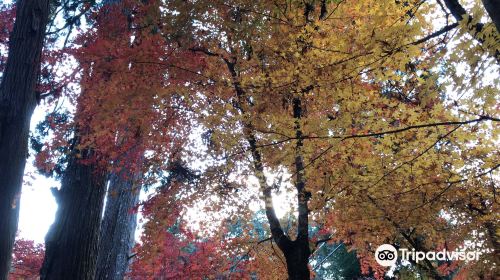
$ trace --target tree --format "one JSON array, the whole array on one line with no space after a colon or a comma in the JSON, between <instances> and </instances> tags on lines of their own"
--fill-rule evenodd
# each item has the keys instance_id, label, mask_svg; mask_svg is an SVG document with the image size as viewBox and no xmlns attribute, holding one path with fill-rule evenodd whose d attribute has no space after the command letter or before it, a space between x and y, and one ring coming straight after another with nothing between
<instances>
[{"instance_id":1,"label":"tree","mask_svg":"<svg viewBox=\"0 0 500 280\"><path fill-rule=\"evenodd\" d=\"M37 103L35 88L40 68L40 60L49 12L49 1L37 1L23 0L17 2L15 24L9 39L9 52L0 87L0 156L2 160L0 164L0 175L2 179L0 183L0 215L3 219L0 223L0 233L2 237L0 243L0 279L6 279L9 271L12 250L17 229L19 212L19 201L25 164L28 151L28 137L30 120Z\"/></svg>"},{"instance_id":2,"label":"tree","mask_svg":"<svg viewBox=\"0 0 500 280\"><path fill-rule=\"evenodd\" d=\"M143 214L147 221L144 226L144 231L141 237L141 242L135 249L130 275L131 279L203 279L207 278L212 279L224 278L231 276L240 279L252 279L251 274L246 268L247 260L235 261L239 250L231 245L231 239L222 237L223 230L211 236L201 236L195 231L189 230L185 220L179 218L182 211L184 199L179 199L180 194L185 192L183 183L174 179L167 185L163 186L159 193L147 201L143 206Z\"/></svg>"},{"instance_id":3,"label":"tree","mask_svg":"<svg viewBox=\"0 0 500 280\"><path fill-rule=\"evenodd\" d=\"M81 85L83 94L79 98L75 123L72 128L74 132L66 167L62 176L61 190L56 191L56 200L59 205L54 223L51 227L46 237L46 252L41 272L41 279L93 279L95 274L97 255L98 240L104 196L106 190L107 158L96 149L87 143L96 143L89 139L94 129L90 123L93 118L90 113L95 109L84 105L92 96L92 87L88 86L100 78L104 78L104 83L108 81L111 75L112 66L105 61L97 61L98 65L93 65L103 72L90 74L91 68L87 68ZM114 38L122 34L124 28L117 27L109 37ZM118 15L114 9L106 6L102 8L103 13ZM89 61L87 57L81 57L83 64ZM125 27L124 16L120 16L121 22ZM105 16L101 15L97 20L102 22Z\"/></svg>"},{"instance_id":4,"label":"tree","mask_svg":"<svg viewBox=\"0 0 500 280\"><path fill-rule=\"evenodd\" d=\"M485 177L499 168L494 162L494 144L481 133L490 130L487 123L498 121L491 111L469 115L454 115L444 101L443 88L434 69L440 49L432 45L433 39L447 32L449 26L427 35L421 33L426 21L418 3L360 3L358 7L320 1L282 3L277 1L271 4L237 1L210 6L215 12L201 15L199 20L211 27L211 35L206 35L190 50L206 55L210 62L202 75L208 79L199 88L211 105L199 105L211 144L210 154L226 172L234 172L235 177L252 173L258 180L272 236L285 257L290 279L308 279L310 273L307 264L311 253L309 225L320 222L336 232L336 237L356 248L359 254L370 261L376 277L381 278L383 270L376 266L372 256L376 245L391 242L427 252L446 237L437 230L443 210L448 208L453 195L447 191L458 186L466 188L477 181L489 182ZM274 184L266 177L267 170L276 171L281 167L289 171L285 182L294 186L298 216L296 237L286 234L275 213L272 197L273 190L288 188L283 183ZM434 263L419 264L432 278L441 279ZM464 143L480 138L481 146L469 147ZM456 238L464 243L470 231ZM386 10L397 11L393 18L386 16ZM334 14L341 14L349 20L339 21ZM464 161L464 151L475 155ZM474 159L481 162L480 167L473 164ZM416 187L407 187L407 182Z\"/></svg>"},{"instance_id":5,"label":"tree","mask_svg":"<svg viewBox=\"0 0 500 280\"><path fill-rule=\"evenodd\" d=\"M100 231L96 276L97 279L123 279L128 267L129 262L132 254L132 249L135 243L135 233L137 222L137 214L134 208L139 204L140 184L142 173L137 172L135 177L130 178L123 170L119 173L112 173L110 177L106 205Z\"/></svg>"},{"instance_id":6,"label":"tree","mask_svg":"<svg viewBox=\"0 0 500 280\"><path fill-rule=\"evenodd\" d=\"M225 218L244 214L242 220L248 220L248 203L263 204L271 238L264 242L262 263L271 278L286 273L290 279L307 279L311 276L310 257L323 242L341 242L357 252L362 273L381 279L385 270L376 264L373 254L378 245L388 243L427 252L446 245L455 248L474 238L486 252L495 252L498 243L495 216L496 205L493 173L498 169L494 135L497 131L495 111L495 82L488 86L476 81L466 86L467 101L445 91L446 83L460 87L468 84L451 67L464 54L484 46L484 52L466 57L472 70L483 69L483 54L495 55L494 45L487 39L485 45L460 45L447 56L448 32L459 25L454 24L433 30L426 18L433 8L420 1L383 1L347 4L343 1L169 1L161 4L162 17L144 11L159 7L133 1L118 12L112 10L113 22L104 21L80 40L86 46L77 51L84 73L76 118L72 126L78 137L72 161L95 170L84 174L87 179L111 171L116 175L132 167L120 166L131 147L141 146L127 162L136 163L143 155L145 161L131 170L144 172L150 184L173 171L167 167L178 158L185 160L207 158L196 187L163 192L154 215L176 215L174 202L188 203L186 197L208 205L203 211L214 210ZM147 277L158 274L164 277L195 277L171 273L193 262L186 250L194 236L184 228L174 233L161 230L150 239L178 250L155 252L154 242L141 246L140 260L148 266ZM497 261L492 253L477 263L442 264L428 261L411 264L434 279L442 279L452 272L474 275L494 275L488 263ZM292 230L288 230L276 214L273 196L280 191L294 194L291 208L299 213ZM206 149L187 147L174 157L172 147L183 146L187 129L182 127L186 122L206 130L201 137ZM102 195L86 208L91 217L93 235ZM315 226L328 231L320 242L310 232ZM84 230L76 218L68 216L68 227ZM82 193L64 200L69 213L75 209L71 203ZM188 24L178 32L171 30L179 21ZM90 193L89 182L78 187L83 193ZM73 233L65 228L60 235L70 239ZM131 36L140 38L140 44L130 46ZM238 246L227 258L243 252ZM252 178L259 189L257 195L252 188ZM92 275L91 269L85 269L79 275ZM100 183L97 188L103 196L104 183ZM223 271L232 268L221 260ZM159 272L152 267L159 262L162 268ZM180 39L186 33L191 34L187 40ZM152 219L164 227L163 220ZM78 249L71 256L86 251ZM471 31L468 25L462 31Z\"/></svg>"},{"instance_id":7,"label":"tree","mask_svg":"<svg viewBox=\"0 0 500 280\"><path fill-rule=\"evenodd\" d=\"M225 278L252 279L278 279L286 272L286 266L282 255L270 236L264 211L251 214L251 218L239 216L237 220L225 220L219 225L209 224L210 230L197 229L188 230L189 225L196 229L198 221L187 218L187 212L194 206L189 202L198 196L191 191L200 187L192 185L194 181L188 182L182 174L172 170L170 183L161 187L156 194L144 202L142 209L145 221L141 242L135 249L130 277L134 279L148 279L152 278L171 279ZM311 267L315 272L315 279L358 279L361 275L359 263L354 252L347 252L344 244L329 244L322 242L311 260ZM319 240L325 232L314 228L312 235L314 240ZM203 220L211 220L209 213L205 212ZM287 224L286 219L281 219L282 224ZM292 214L287 217L293 219ZM290 226L288 230L293 230Z\"/></svg>"},{"instance_id":8,"label":"tree","mask_svg":"<svg viewBox=\"0 0 500 280\"><path fill-rule=\"evenodd\" d=\"M50 144L45 146L38 155L38 162L42 168L52 169L56 164L61 147L68 143L72 146L67 166L62 177L62 187L56 194L59 206L56 219L46 239L47 251L41 275L42 279L92 279L95 274L99 229L107 176L113 174L115 187L149 184L148 177L163 173L165 160L174 154L175 149L181 142L187 130L176 107L183 107L181 96L164 89L166 83L175 83L175 75L171 73L167 82L163 65L178 59L175 53L166 55L165 51L169 49L171 42L164 38L162 33L150 31L157 28L156 12L157 2L130 1L122 3L109 3L87 18L95 28L75 39L75 43L83 46L70 51L76 58L83 71L80 83L82 93L77 96L76 114L70 122L59 126ZM134 221L125 216L130 212L125 204L120 211L124 235L130 234L128 221ZM128 191L131 206L137 194L136 190L120 190L125 198ZM104 230L102 237L106 241L121 242L121 237L108 236ZM109 258L103 256L106 268L116 266L113 260L117 256ZM106 231L115 225L105 222ZM116 246L112 243L105 243L101 247ZM143 154L146 150L151 151L150 157ZM125 11L135 11L133 16ZM136 38L131 45L132 35ZM119 252L124 256L128 252ZM119 205L111 202L110 206Z\"/></svg>"},{"instance_id":9,"label":"tree","mask_svg":"<svg viewBox=\"0 0 500 280\"><path fill-rule=\"evenodd\" d=\"M138 206L143 174L144 150L140 143L142 137L136 134L136 145L129 147L129 151L124 153L111 164L115 167L115 172L111 171L109 175L109 185L106 198L106 206L101 224L99 239L99 245L95 278L100 279L115 279L119 280L123 279L128 268L135 242L135 233L137 222L137 213L134 209ZM142 34L138 33L131 44L132 47L142 40ZM124 130L141 130L140 126L125 127ZM119 149L124 149L119 146L121 142L128 143L127 139L119 139L117 140ZM137 159L138 162L131 164L126 162L131 158ZM133 28L129 23L128 29ZM121 131L116 133L121 136Z\"/></svg>"}]
</instances>

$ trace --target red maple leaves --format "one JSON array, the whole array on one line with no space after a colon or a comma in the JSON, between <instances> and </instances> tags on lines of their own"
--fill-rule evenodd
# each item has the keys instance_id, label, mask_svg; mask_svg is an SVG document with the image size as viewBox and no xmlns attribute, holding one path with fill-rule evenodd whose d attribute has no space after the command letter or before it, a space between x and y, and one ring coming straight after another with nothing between
<instances>
[{"instance_id":1,"label":"red maple leaves","mask_svg":"<svg viewBox=\"0 0 500 280\"><path fill-rule=\"evenodd\" d=\"M7 57L8 49L8 41L10 33L13 29L15 14L15 6L2 4L0 6L0 73L4 72L4 69Z\"/></svg>"},{"instance_id":2,"label":"red maple leaves","mask_svg":"<svg viewBox=\"0 0 500 280\"><path fill-rule=\"evenodd\" d=\"M37 244L33 241L24 239L16 239L15 246L13 252L13 256L11 273L9 275L9 280L25 279L26 280L34 279L38 279L40 269L42 264L45 251L43 244Z\"/></svg>"}]
</instances>

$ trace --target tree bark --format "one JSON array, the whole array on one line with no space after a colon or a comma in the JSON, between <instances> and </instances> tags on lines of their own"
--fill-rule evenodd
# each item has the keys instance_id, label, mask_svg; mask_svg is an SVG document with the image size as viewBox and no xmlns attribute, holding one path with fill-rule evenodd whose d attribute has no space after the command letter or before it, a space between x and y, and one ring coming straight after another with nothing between
<instances>
[{"instance_id":1,"label":"tree bark","mask_svg":"<svg viewBox=\"0 0 500 280\"><path fill-rule=\"evenodd\" d=\"M6 67L0 89L0 200L0 280L7 279L10 268L11 255L18 224L21 191L23 176L28 150L28 141L30 120L37 103L36 99L35 88L40 66L40 60L48 17L49 0L19 0L17 4L17 15L13 31L10 36L9 43L9 52Z\"/></svg>"},{"instance_id":2,"label":"tree bark","mask_svg":"<svg viewBox=\"0 0 500 280\"><path fill-rule=\"evenodd\" d=\"M59 205L54 223L51 227L46 237L46 252L41 271L41 280L47 279L56 280L80 280L94 279L96 266L98 241L101 217L105 192L106 174L95 164L83 164L80 159L88 159L92 157L92 150L84 150L77 157L78 151L72 153L66 170L63 176L61 190L57 192L56 199Z\"/></svg>"},{"instance_id":3,"label":"tree bark","mask_svg":"<svg viewBox=\"0 0 500 280\"><path fill-rule=\"evenodd\" d=\"M284 246L280 246L280 248L284 254L287 266L288 278L290 280L310 280L310 271L308 266L309 258L311 254L307 239L299 238L294 241L288 241Z\"/></svg>"},{"instance_id":4,"label":"tree bark","mask_svg":"<svg viewBox=\"0 0 500 280\"><path fill-rule=\"evenodd\" d=\"M495 25L498 32L500 33L500 0L482 0L484 6L487 12Z\"/></svg>"},{"instance_id":5,"label":"tree bark","mask_svg":"<svg viewBox=\"0 0 500 280\"><path fill-rule=\"evenodd\" d=\"M129 263L129 257L134 244L134 237L136 228L137 214L131 211L134 206L136 206L139 200L140 188L136 186L141 174L136 172L135 176L124 177L125 174L112 174L110 179L106 205L100 233L98 258L97 263L96 280L107 279L122 280L127 270Z\"/></svg>"},{"instance_id":6,"label":"tree bark","mask_svg":"<svg viewBox=\"0 0 500 280\"><path fill-rule=\"evenodd\" d=\"M497 226L497 224L491 221L484 224L488 238L492 246L494 254L493 255L494 260L498 265L500 262L500 244ZM500 268L497 267L494 271L499 272L500 272Z\"/></svg>"},{"instance_id":7,"label":"tree bark","mask_svg":"<svg viewBox=\"0 0 500 280\"><path fill-rule=\"evenodd\" d=\"M300 96L293 98L293 115L295 119L295 123L294 127L297 140L295 148L295 187L297 191L298 218L297 233L297 238L295 241L291 241L291 246L285 246L282 250L285 256L289 280L306 280L310 279L310 271L308 265L311 252L309 245L309 230L308 213L309 215L308 202L311 195L306 189L306 183L305 170L303 156L303 135L300 121L302 117L303 110L301 98Z\"/></svg>"}]
</instances>

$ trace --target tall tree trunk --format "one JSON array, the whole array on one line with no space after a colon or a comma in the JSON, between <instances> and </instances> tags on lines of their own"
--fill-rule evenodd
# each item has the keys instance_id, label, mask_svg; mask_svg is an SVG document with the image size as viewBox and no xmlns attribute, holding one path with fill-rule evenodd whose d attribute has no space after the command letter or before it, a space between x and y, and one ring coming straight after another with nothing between
<instances>
[{"instance_id":1,"label":"tall tree trunk","mask_svg":"<svg viewBox=\"0 0 500 280\"><path fill-rule=\"evenodd\" d=\"M31 117L36 105L35 87L40 66L40 59L48 17L49 5L49 0L18 0L17 5L17 15L13 31L10 36L8 60L0 88L0 215L0 280L7 279L10 267L11 255L18 224L21 188L26 159L28 154L27 144Z\"/></svg>"},{"instance_id":2,"label":"tall tree trunk","mask_svg":"<svg viewBox=\"0 0 500 280\"><path fill-rule=\"evenodd\" d=\"M285 246L280 246L280 248L284 254L286 262L288 275L289 280L310 280L310 271L308 266L310 254L311 254L308 242L308 240L300 238L294 241L290 241L286 242Z\"/></svg>"},{"instance_id":3,"label":"tall tree trunk","mask_svg":"<svg viewBox=\"0 0 500 280\"><path fill-rule=\"evenodd\" d=\"M137 184L142 174L138 172L131 176L124 177L125 174L112 174L110 179L105 210L100 232L99 247L96 275L95 279L105 279L122 280L127 270L131 253L134 243L134 238L137 218L137 214L131 210L139 201L140 188ZM121 173L126 172L125 168Z\"/></svg>"},{"instance_id":4,"label":"tall tree trunk","mask_svg":"<svg viewBox=\"0 0 500 280\"><path fill-rule=\"evenodd\" d=\"M308 236L309 226L308 217L309 213L308 204L311 194L305 189L306 183L303 155L303 135L300 120L302 118L303 110L301 96L293 98L293 115L295 119L295 123L294 127L297 140L295 148L295 185L297 192L298 218L297 235L297 240L290 242L292 244L282 248L281 248L285 256L289 278L289 280L306 280L310 279L310 271L308 265L311 252L309 245L309 234Z\"/></svg>"},{"instance_id":5,"label":"tall tree trunk","mask_svg":"<svg viewBox=\"0 0 500 280\"><path fill-rule=\"evenodd\" d=\"M66 170L63 176L61 190L56 192L56 200L59 205L54 223L51 227L46 237L46 252L41 271L41 279L64 280L94 279L96 265L98 240L103 203L105 194L106 176L104 171L94 164L83 164L80 159L87 159L92 157L92 151L86 150L78 154L77 150L72 153Z\"/></svg>"},{"instance_id":6,"label":"tall tree trunk","mask_svg":"<svg viewBox=\"0 0 500 280\"><path fill-rule=\"evenodd\" d=\"M135 215L129 215L129 205L136 205L138 193L131 191L129 195L125 193L128 185L132 184L135 180L129 181L118 175L111 176L111 188L124 192L108 201L108 210L102 225L105 230L101 233L101 222L104 198L106 193L107 172L105 167L92 164L83 164L80 159L91 159L99 147L94 151L89 147L82 155L73 154L63 178L58 212L54 223L46 238L46 254L41 272L41 279L71 280L104 279L122 279L113 277L122 277L127 267L128 253L132 245L135 226ZM102 3L105 7L101 11L98 20L103 20L99 26L99 36L107 40L130 40L130 38L121 36L127 34L117 30L111 32L106 29L110 23L108 9L113 5L120 5L120 1L106 0ZM107 71L106 63L112 63L113 58L106 58L102 60L97 60L93 68L103 71L101 76L97 75L104 83L111 79L114 71ZM87 127L76 135L84 136L87 128L90 132L93 127ZM109 162L109 158L101 158L101 162ZM101 256L99 270L97 268L99 255ZM85 97L85 89L81 95ZM98 241L102 236L103 242ZM77 115L81 112L77 109ZM124 7L115 7L121 9Z\"/></svg>"},{"instance_id":7,"label":"tall tree trunk","mask_svg":"<svg viewBox=\"0 0 500 280\"><path fill-rule=\"evenodd\" d=\"M59 205L54 223L51 227L46 237L46 251L44 260L41 270L41 280L88 280L95 279L97 263L99 239L104 199L106 193L107 167L102 164L93 163L96 156L100 157L103 155L96 155L97 150L90 147L81 150L77 149L79 141L95 131L86 122L82 122L85 127L79 128L75 133L75 143L62 179L61 188L56 198ZM104 58L104 60L96 60L95 69L106 69L106 64L112 61ZM104 82L111 77L112 73L107 70L103 70L102 76L97 75L96 79L104 77ZM86 90L83 88L78 105L85 106L83 101L86 97ZM98 36L105 36L107 27L99 24L100 31ZM93 118L91 116L82 116L82 108L77 108L76 119L83 117ZM108 17L106 8L100 11L99 20ZM112 5L116 1L106 0L102 3L106 6ZM88 73L84 73L83 77L89 75L90 80L95 78ZM100 162L106 162L106 159L100 158ZM90 158L90 163L84 161Z\"/></svg>"}]
</instances>

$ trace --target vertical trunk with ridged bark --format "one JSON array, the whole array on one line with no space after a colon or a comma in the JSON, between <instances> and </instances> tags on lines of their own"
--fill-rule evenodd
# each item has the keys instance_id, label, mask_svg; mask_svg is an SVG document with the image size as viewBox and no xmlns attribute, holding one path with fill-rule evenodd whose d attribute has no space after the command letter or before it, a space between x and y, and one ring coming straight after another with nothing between
<instances>
[{"instance_id":1,"label":"vertical trunk with ridged bark","mask_svg":"<svg viewBox=\"0 0 500 280\"><path fill-rule=\"evenodd\" d=\"M141 174L137 173L133 175L121 174L127 171L125 170L118 174L112 174L110 178L106 205L101 227L96 275L95 279L103 279L122 280L127 270L131 253L134 243L137 215L135 211L131 211L137 204L139 200L140 187L138 187L138 182Z\"/></svg>"},{"instance_id":2,"label":"vertical trunk with ridged bark","mask_svg":"<svg viewBox=\"0 0 500 280\"><path fill-rule=\"evenodd\" d=\"M108 174L107 169L107 160L98 152L99 147L92 147L88 147L81 151L75 150L69 157L68 166L64 173L58 200L59 205L55 221L46 237L46 252L41 271L41 280L86 280L95 279L102 214ZM76 141L74 147L79 147L78 139L95 138L93 127L79 127L75 134ZM96 60L92 67L96 69L106 69L106 63L111 63L111 60ZM83 117L92 118L92 115L82 115L82 108L77 108L76 119ZM106 36L105 25L97 25L101 29L98 36ZM100 11L99 19L108 17L106 8ZM86 99L86 91L83 87L79 101ZM115 1L105 0L102 4L106 6L112 5ZM104 79L110 78L112 73L104 71ZM93 80L92 71L83 75ZM94 164L96 158L100 161L101 165ZM85 126L92 121L78 123ZM79 102L78 106L89 106L84 103Z\"/></svg>"},{"instance_id":3,"label":"vertical trunk with ridged bark","mask_svg":"<svg viewBox=\"0 0 500 280\"><path fill-rule=\"evenodd\" d=\"M10 268L11 255L18 224L19 210L19 205L23 175L28 152L27 146L31 116L36 106L35 86L40 66L40 59L48 17L49 0L19 0L17 4L17 15L13 31L10 36L9 43L9 51L7 63L0 88L0 233L0 280L6 279Z\"/></svg>"},{"instance_id":4,"label":"vertical trunk with ridged bark","mask_svg":"<svg viewBox=\"0 0 500 280\"><path fill-rule=\"evenodd\" d=\"M94 164L85 164L80 160L92 158L92 151L86 150L80 152L76 151L71 154L67 168L63 176L61 188L56 195L58 207L54 223L51 227L46 237L46 252L41 271L41 279L60 280L80 280L94 279L96 264L99 232L104 198L105 194L106 176L104 171Z\"/></svg>"}]
</instances>

